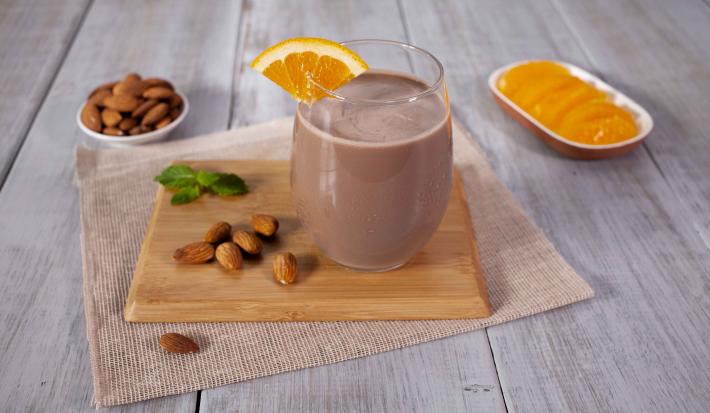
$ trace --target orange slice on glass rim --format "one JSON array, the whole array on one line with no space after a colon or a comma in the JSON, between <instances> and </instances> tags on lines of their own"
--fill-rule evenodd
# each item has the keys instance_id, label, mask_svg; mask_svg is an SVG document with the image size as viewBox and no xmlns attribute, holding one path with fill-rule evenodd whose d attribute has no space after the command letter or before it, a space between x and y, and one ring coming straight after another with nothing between
<instances>
[{"instance_id":1,"label":"orange slice on glass rim","mask_svg":"<svg viewBox=\"0 0 710 413\"><path fill-rule=\"evenodd\" d=\"M300 102L312 103L327 94L313 82L329 90L334 90L341 86L368 69L367 65L359 56L349 49L333 41L317 38L291 38L270 47L257 56L251 64L251 67L265 76L291 94L294 99Z\"/></svg>"}]
</instances>

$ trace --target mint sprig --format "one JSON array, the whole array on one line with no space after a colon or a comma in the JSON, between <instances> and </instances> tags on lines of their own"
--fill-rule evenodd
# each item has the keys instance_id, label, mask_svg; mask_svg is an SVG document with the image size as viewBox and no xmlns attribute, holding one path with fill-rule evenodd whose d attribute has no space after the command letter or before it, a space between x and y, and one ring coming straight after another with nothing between
<instances>
[{"instance_id":1,"label":"mint sprig","mask_svg":"<svg viewBox=\"0 0 710 413\"><path fill-rule=\"evenodd\" d=\"M196 171L187 165L172 165L163 170L160 174L153 179L169 189L177 191L171 199L171 205L179 205L189 203L200 197L205 192L210 192L222 196L228 196L245 194L250 191L244 180L237 175L230 173L219 173L200 170Z\"/></svg>"}]
</instances>

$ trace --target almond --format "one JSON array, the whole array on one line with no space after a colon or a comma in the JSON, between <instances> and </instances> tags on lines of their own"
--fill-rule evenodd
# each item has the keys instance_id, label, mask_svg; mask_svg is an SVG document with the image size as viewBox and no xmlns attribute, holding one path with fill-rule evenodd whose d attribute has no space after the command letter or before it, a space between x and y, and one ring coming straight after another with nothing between
<instances>
[{"instance_id":1,"label":"almond","mask_svg":"<svg viewBox=\"0 0 710 413\"><path fill-rule=\"evenodd\" d=\"M173 260L179 263L188 264L198 264L207 262L214 257L214 248L210 243L204 242L196 242L187 245L176 250L173 255Z\"/></svg>"},{"instance_id":2,"label":"almond","mask_svg":"<svg viewBox=\"0 0 710 413\"><path fill-rule=\"evenodd\" d=\"M166 333L161 336L159 340L160 346L167 351L173 353L192 353L199 352L199 346L191 339L183 335L176 333Z\"/></svg>"},{"instance_id":3,"label":"almond","mask_svg":"<svg viewBox=\"0 0 710 413\"><path fill-rule=\"evenodd\" d=\"M111 90L118 82L113 81L115 82L110 82L102 84L97 87L90 93L88 97L89 99L95 95L97 93L102 90Z\"/></svg>"},{"instance_id":4,"label":"almond","mask_svg":"<svg viewBox=\"0 0 710 413\"><path fill-rule=\"evenodd\" d=\"M232 240L243 250L247 253L253 255L259 254L262 250L263 247L261 242L257 236L252 233L242 230L240 230L235 232L232 236Z\"/></svg>"},{"instance_id":5,"label":"almond","mask_svg":"<svg viewBox=\"0 0 710 413\"><path fill-rule=\"evenodd\" d=\"M91 98L89 98L89 102L90 102L99 107L103 107L103 100L107 97L112 95L112 93L110 89L102 89L93 94Z\"/></svg>"},{"instance_id":6,"label":"almond","mask_svg":"<svg viewBox=\"0 0 710 413\"><path fill-rule=\"evenodd\" d=\"M251 216L251 223L256 233L269 237L275 234L279 228L279 224L278 220L274 217L270 215L262 214L256 214Z\"/></svg>"},{"instance_id":7,"label":"almond","mask_svg":"<svg viewBox=\"0 0 710 413\"><path fill-rule=\"evenodd\" d=\"M158 100L148 100L142 103L132 112L131 116L134 117L141 117L145 115L148 111L159 103Z\"/></svg>"},{"instance_id":8,"label":"almond","mask_svg":"<svg viewBox=\"0 0 710 413\"><path fill-rule=\"evenodd\" d=\"M117 125L121 121L122 117L120 113L114 109L106 108L101 113L101 118L104 124L108 127L112 127Z\"/></svg>"},{"instance_id":9,"label":"almond","mask_svg":"<svg viewBox=\"0 0 710 413\"><path fill-rule=\"evenodd\" d=\"M235 243L230 242L226 242L221 244L217 247L215 252L215 256L217 260L226 270L231 271L241 268L243 260L241 253L238 247Z\"/></svg>"},{"instance_id":10,"label":"almond","mask_svg":"<svg viewBox=\"0 0 710 413\"><path fill-rule=\"evenodd\" d=\"M273 264L274 280L284 285L293 283L296 279L297 275L297 261L294 255L289 252L281 253L274 257Z\"/></svg>"},{"instance_id":11,"label":"almond","mask_svg":"<svg viewBox=\"0 0 710 413\"><path fill-rule=\"evenodd\" d=\"M157 122L156 122L155 126L156 130L159 129L160 129L168 125L172 122L172 119L169 117L171 116L165 116L165 117Z\"/></svg>"},{"instance_id":12,"label":"almond","mask_svg":"<svg viewBox=\"0 0 710 413\"><path fill-rule=\"evenodd\" d=\"M147 88L143 93L143 97L149 99L168 99L172 97L175 93L170 89L165 87L159 86L154 87Z\"/></svg>"},{"instance_id":13,"label":"almond","mask_svg":"<svg viewBox=\"0 0 710 413\"><path fill-rule=\"evenodd\" d=\"M129 72L131 73L126 74L123 80L124 81L134 82L135 81L140 81L142 80L141 76L137 73L133 72Z\"/></svg>"},{"instance_id":14,"label":"almond","mask_svg":"<svg viewBox=\"0 0 710 413\"><path fill-rule=\"evenodd\" d=\"M103 129L102 133L106 135L115 136L123 136L125 135L124 131L121 130L115 127L107 127Z\"/></svg>"},{"instance_id":15,"label":"almond","mask_svg":"<svg viewBox=\"0 0 710 413\"><path fill-rule=\"evenodd\" d=\"M140 125L141 134L142 133L147 133L153 131L153 127L152 126L144 125Z\"/></svg>"},{"instance_id":16,"label":"almond","mask_svg":"<svg viewBox=\"0 0 710 413\"><path fill-rule=\"evenodd\" d=\"M137 135L142 133L141 128L140 126L135 126L129 130L129 135Z\"/></svg>"},{"instance_id":17,"label":"almond","mask_svg":"<svg viewBox=\"0 0 710 413\"><path fill-rule=\"evenodd\" d=\"M149 87L159 86L161 87L165 87L171 90L175 90L172 84L168 81L164 79L160 78L148 78L143 80Z\"/></svg>"},{"instance_id":18,"label":"almond","mask_svg":"<svg viewBox=\"0 0 710 413\"><path fill-rule=\"evenodd\" d=\"M103 102L107 108L114 109L120 112L131 112L137 108L139 103L138 99L134 96L126 94L122 94L120 95L114 95L106 97Z\"/></svg>"},{"instance_id":19,"label":"almond","mask_svg":"<svg viewBox=\"0 0 710 413\"><path fill-rule=\"evenodd\" d=\"M114 86L112 90L114 95L128 94L136 97L140 97L147 88L149 86L143 82L139 80L125 80L118 83Z\"/></svg>"},{"instance_id":20,"label":"almond","mask_svg":"<svg viewBox=\"0 0 710 413\"><path fill-rule=\"evenodd\" d=\"M181 109L177 107L173 107L170 111L169 113L169 117L173 120L177 119L180 115L181 113Z\"/></svg>"},{"instance_id":21,"label":"almond","mask_svg":"<svg viewBox=\"0 0 710 413\"><path fill-rule=\"evenodd\" d=\"M221 221L212 225L205 234L203 238L205 242L212 243L218 243L226 239L229 239L231 232L231 225L226 222Z\"/></svg>"},{"instance_id":22,"label":"almond","mask_svg":"<svg viewBox=\"0 0 710 413\"><path fill-rule=\"evenodd\" d=\"M101 132L102 126L100 117L100 113L98 109L93 103L87 102L82 110L81 115L81 120L84 125L91 130L97 132Z\"/></svg>"},{"instance_id":23,"label":"almond","mask_svg":"<svg viewBox=\"0 0 710 413\"><path fill-rule=\"evenodd\" d=\"M122 120L121 120L118 126L121 130L125 131L129 131L135 127L136 127L138 122L135 118L126 118Z\"/></svg>"},{"instance_id":24,"label":"almond","mask_svg":"<svg viewBox=\"0 0 710 413\"><path fill-rule=\"evenodd\" d=\"M152 125L167 115L169 111L169 106L165 103L158 103L145 114L142 120L141 125Z\"/></svg>"},{"instance_id":25,"label":"almond","mask_svg":"<svg viewBox=\"0 0 710 413\"><path fill-rule=\"evenodd\" d=\"M169 103L171 108L181 107L182 103L183 103L182 99L179 94L174 93L169 99L168 103Z\"/></svg>"}]
</instances>

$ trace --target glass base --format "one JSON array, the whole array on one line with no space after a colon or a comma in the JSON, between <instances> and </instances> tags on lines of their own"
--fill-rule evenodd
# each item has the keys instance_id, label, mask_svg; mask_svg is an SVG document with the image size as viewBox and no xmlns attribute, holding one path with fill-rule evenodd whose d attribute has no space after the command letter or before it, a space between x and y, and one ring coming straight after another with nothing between
<instances>
[{"instance_id":1,"label":"glass base","mask_svg":"<svg viewBox=\"0 0 710 413\"><path fill-rule=\"evenodd\" d=\"M337 261L333 260L334 262L348 270L356 272L367 273L381 273L395 270L405 265L406 265L407 261L391 266L379 268L369 268L357 267L344 264Z\"/></svg>"}]
</instances>

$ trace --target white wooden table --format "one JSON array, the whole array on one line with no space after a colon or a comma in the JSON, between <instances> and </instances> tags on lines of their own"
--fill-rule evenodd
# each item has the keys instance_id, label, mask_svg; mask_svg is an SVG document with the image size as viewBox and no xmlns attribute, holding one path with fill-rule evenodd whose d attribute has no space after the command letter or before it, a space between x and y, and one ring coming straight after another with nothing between
<instances>
[{"instance_id":1,"label":"white wooden table","mask_svg":"<svg viewBox=\"0 0 710 413\"><path fill-rule=\"evenodd\" d=\"M248 62L264 47L288 37L309 35L341 40L373 37L408 41L430 50L444 62L454 113L472 131L499 175L569 262L597 291L593 300L487 329L380 355L117 408L121 411L216 412L448 411L521 412L571 411L710 412L710 5L701 0L469 1L377 0L223 1L1 0L0 5L0 376L0 411L91 411L92 388L83 308L78 195L73 180L73 148L84 139L74 123L75 112L91 86L132 71L171 78L190 98L192 113L175 134L177 138L243 126L292 113L295 107L289 97L248 69ZM645 106L656 120L656 128L646 144L629 156L608 161L580 162L559 157L498 109L486 90L485 78L497 66L529 57L562 59L589 69Z\"/></svg>"}]
</instances>

